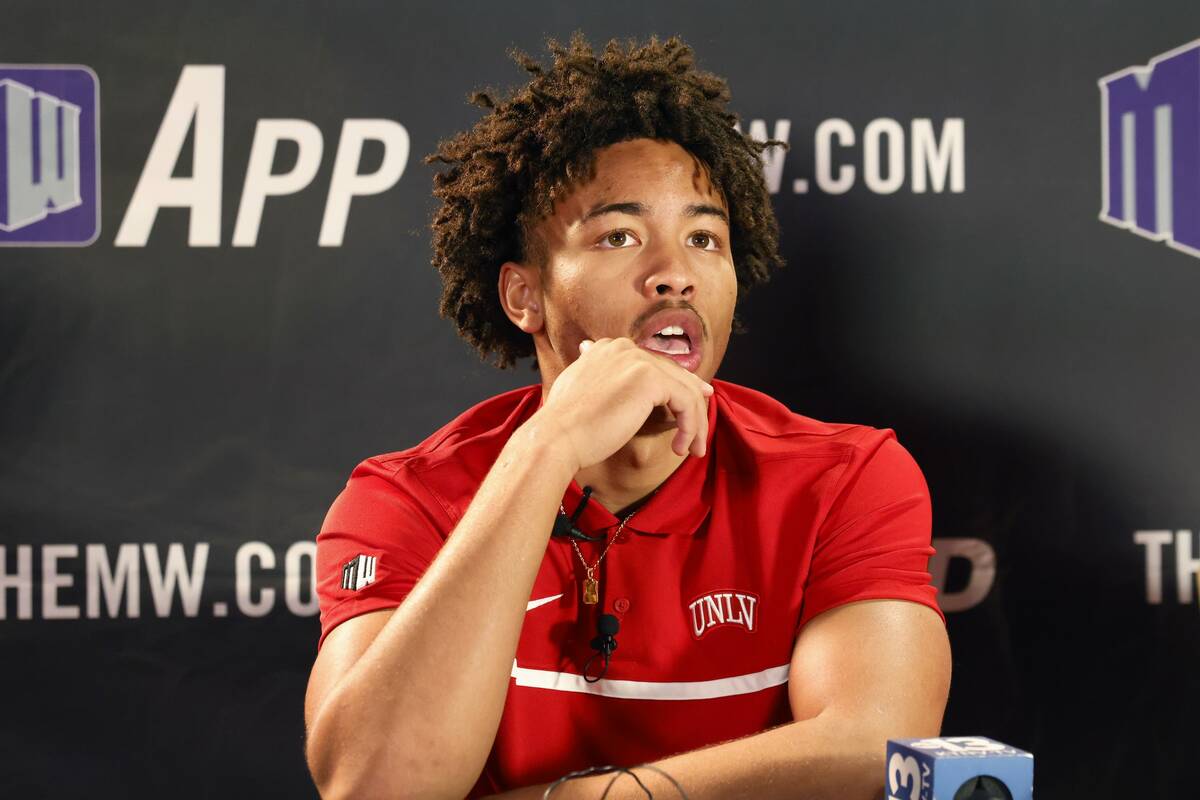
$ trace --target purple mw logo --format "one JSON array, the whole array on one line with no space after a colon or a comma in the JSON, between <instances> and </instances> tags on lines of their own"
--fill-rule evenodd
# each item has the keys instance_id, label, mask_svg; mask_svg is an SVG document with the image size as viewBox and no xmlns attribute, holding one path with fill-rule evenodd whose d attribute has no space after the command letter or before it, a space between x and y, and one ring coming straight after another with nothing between
<instances>
[{"instance_id":1,"label":"purple mw logo","mask_svg":"<svg viewBox=\"0 0 1200 800\"><path fill-rule=\"evenodd\" d=\"M98 237L100 224L99 191L98 79L90 67L76 66L0 65L0 245L89 245Z\"/></svg>"},{"instance_id":2,"label":"purple mw logo","mask_svg":"<svg viewBox=\"0 0 1200 800\"><path fill-rule=\"evenodd\" d=\"M1153 58L1146 67L1134 66L1101 78L1103 194L1100 219L1200 258L1200 39Z\"/></svg>"}]
</instances>

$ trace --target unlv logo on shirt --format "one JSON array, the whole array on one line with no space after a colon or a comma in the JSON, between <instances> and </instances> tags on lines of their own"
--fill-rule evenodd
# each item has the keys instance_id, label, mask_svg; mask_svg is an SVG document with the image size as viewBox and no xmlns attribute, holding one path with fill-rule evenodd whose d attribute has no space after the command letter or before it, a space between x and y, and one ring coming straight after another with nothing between
<instances>
[{"instance_id":1,"label":"unlv logo on shirt","mask_svg":"<svg viewBox=\"0 0 1200 800\"><path fill-rule=\"evenodd\" d=\"M758 602L757 595L733 591L714 591L700 596L688 605L692 632L695 639L699 640L712 628L722 625L740 626L750 633L756 630Z\"/></svg>"}]
</instances>

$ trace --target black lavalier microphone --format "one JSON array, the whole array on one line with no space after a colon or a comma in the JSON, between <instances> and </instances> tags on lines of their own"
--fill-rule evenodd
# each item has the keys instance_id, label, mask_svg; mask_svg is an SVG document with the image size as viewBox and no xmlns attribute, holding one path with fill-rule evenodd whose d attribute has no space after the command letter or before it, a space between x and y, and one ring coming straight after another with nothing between
<instances>
[{"instance_id":1,"label":"black lavalier microphone","mask_svg":"<svg viewBox=\"0 0 1200 800\"><path fill-rule=\"evenodd\" d=\"M601 535L589 536L581 531L576 524L584 509L593 490L591 486L584 486L582 497L573 513L569 518L561 512L556 516L552 531L552 536L572 538L583 541L602 541L605 537Z\"/></svg>"},{"instance_id":2,"label":"black lavalier microphone","mask_svg":"<svg viewBox=\"0 0 1200 800\"><path fill-rule=\"evenodd\" d=\"M592 639L590 644L597 652L592 655L585 664L583 671L585 681L590 683L598 681L603 677L607 670L612 652L617 648L617 642L615 637L620 627L619 621L613 614L600 614L597 624L598 635ZM588 675L589 669L593 661L599 656L603 656L603 665L598 675L593 678Z\"/></svg>"}]
</instances>

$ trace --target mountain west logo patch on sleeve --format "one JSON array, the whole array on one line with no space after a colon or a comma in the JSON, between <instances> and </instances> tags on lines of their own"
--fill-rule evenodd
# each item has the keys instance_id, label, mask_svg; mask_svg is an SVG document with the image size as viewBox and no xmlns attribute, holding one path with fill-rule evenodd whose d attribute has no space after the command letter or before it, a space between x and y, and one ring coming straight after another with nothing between
<instances>
[{"instance_id":1,"label":"mountain west logo patch on sleeve","mask_svg":"<svg viewBox=\"0 0 1200 800\"><path fill-rule=\"evenodd\" d=\"M757 614L759 598L754 594L731 591L715 591L704 594L687 605L693 637L698 640L714 627L723 626L735 626L744 628L748 632L754 632L757 628Z\"/></svg>"},{"instance_id":2,"label":"mountain west logo patch on sleeve","mask_svg":"<svg viewBox=\"0 0 1200 800\"><path fill-rule=\"evenodd\" d=\"M361 554L342 566L342 576L341 589L357 591L374 582L376 575L376 567L377 557Z\"/></svg>"}]
</instances>

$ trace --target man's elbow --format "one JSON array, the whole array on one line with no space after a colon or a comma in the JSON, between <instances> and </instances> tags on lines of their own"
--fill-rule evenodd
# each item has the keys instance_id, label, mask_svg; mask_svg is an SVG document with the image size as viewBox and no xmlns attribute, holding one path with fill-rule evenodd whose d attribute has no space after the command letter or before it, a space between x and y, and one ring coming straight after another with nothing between
<instances>
[{"instance_id":1,"label":"man's elbow","mask_svg":"<svg viewBox=\"0 0 1200 800\"><path fill-rule=\"evenodd\" d=\"M945 705L943 701L904 710L893 714L889 717L862 724L859 729L859 738L866 747L878 748L881 758L888 740L897 739L909 739L932 738L940 736Z\"/></svg>"},{"instance_id":2,"label":"man's elbow","mask_svg":"<svg viewBox=\"0 0 1200 800\"><path fill-rule=\"evenodd\" d=\"M322 800L384 800L430 800L440 798L453 798L457 800L465 796L471 787L445 777L431 776L422 777L411 772L397 771L352 771L337 769L319 779L314 772L314 783Z\"/></svg>"},{"instance_id":3,"label":"man's elbow","mask_svg":"<svg viewBox=\"0 0 1200 800\"><path fill-rule=\"evenodd\" d=\"M473 783L463 783L463 778L446 765L419 758L400 758L384 749L371 747L361 740L335 742L339 737L314 723L305 744L305 757L312 779L322 800L373 800L380 797L389 800L429 800L433 798L462 798L471 790Z\"/></svg>"}]
</instances>

